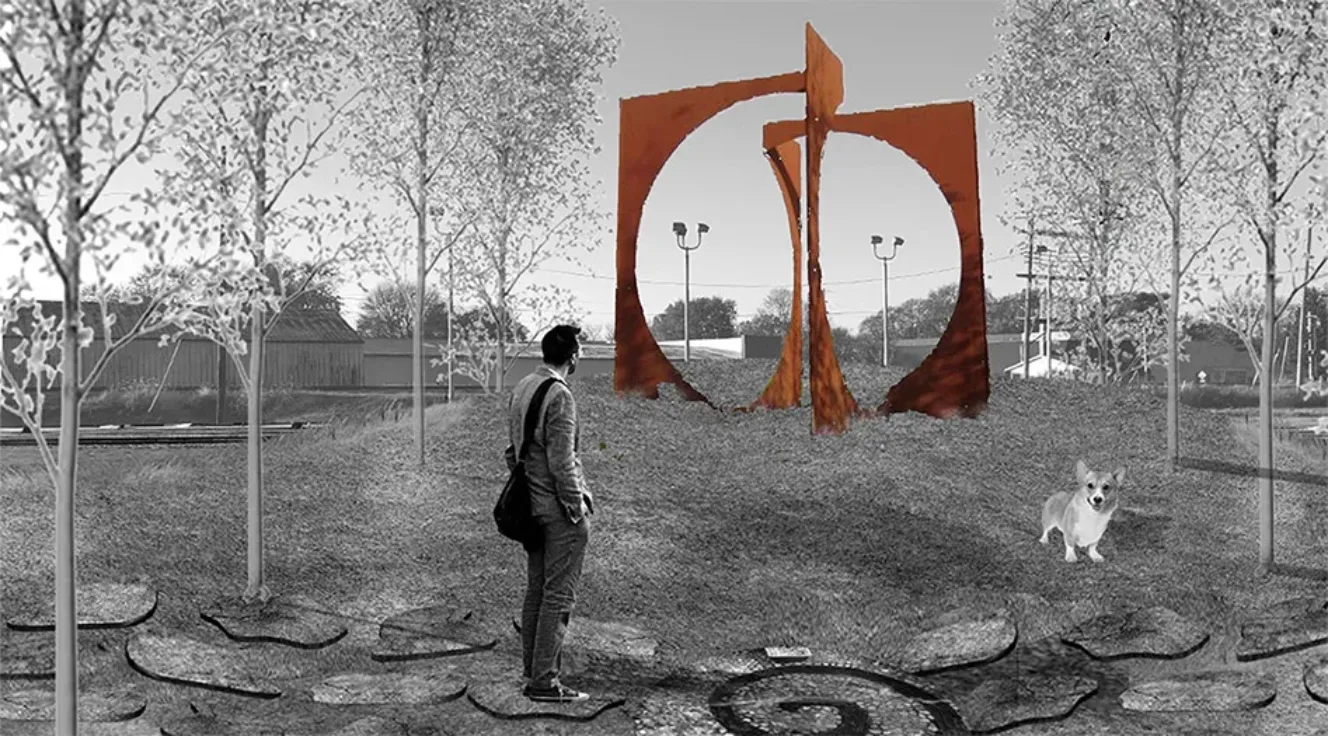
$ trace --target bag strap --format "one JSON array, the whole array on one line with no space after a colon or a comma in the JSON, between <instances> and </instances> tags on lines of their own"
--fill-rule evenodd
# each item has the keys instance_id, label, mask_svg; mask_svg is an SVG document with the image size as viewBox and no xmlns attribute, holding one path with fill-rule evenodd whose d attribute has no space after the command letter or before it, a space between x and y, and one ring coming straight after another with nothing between
<instances>
[{"instance_id":1,"label":"bag strap","mask_svg":"<svg viewBox=\"0 0 1328 736\"><path fill-rule=\"evenodd\" d=\"M527 450L533 439L536 424L538 420L538 413L552 384L559 379L549 378L543 381L537 389L526 412L523 441L518 456L518 462L524 462Z\"/></svg>"}]
</instances>

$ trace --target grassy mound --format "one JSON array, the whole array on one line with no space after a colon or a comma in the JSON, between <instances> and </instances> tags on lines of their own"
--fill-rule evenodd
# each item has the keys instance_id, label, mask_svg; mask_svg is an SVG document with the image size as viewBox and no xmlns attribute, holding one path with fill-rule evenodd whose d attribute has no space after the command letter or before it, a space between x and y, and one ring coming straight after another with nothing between
<instances>
[{"instance_id":1,"label":"grassy mound","mask_svg":"<svg viewBox=\"0 0 1328 736\"><path fill-rule=\"evenodd\" d=\"M659 634L666 652L691 655L750 646L797 644L864 655L886 650L925 617L961 606L1005 608L1015 614L1027 641L1061 631L1110 604L1165 605L1225 632L1235 609L1313 591L1322 581L1259 574L1256 483L1248 478L1164 467L1164 403L1147 391L1061 382L997 380L988 410L978 418L943 421L912 413L856 423L844 435L812 437L810 407L730 415L694 402L617 397L609 375L572 378L582 429L582 457L598 510L576 615L630 623ZM451 598L500 619L517 614L524 583L524 554L496 533L489 513L505 478L506 396L487 396L429 410L428 467L417 469L408 417L271 441L265 453L268 571L273 591L304 592L338 607L353 621L346 648L365 645L385 616ZM192 449L84 448L77 523L80 580L146 580L166 593L157 624L187 630L199 628L194 602L241 590L245 579L245 458L242 445ZM52 503L49 483L33 453L7 452L0 480L0 601L50 589ZM1127 468L1123 508L1101 547L1106 563L1066 565L1059 545L1038 545L1040 505L1051 492L1071 487L1076 459L1095 469ZM1278 483L1277 560L1291 565L1320 566L1328 553L1328 496L1321 487ZM775 365L769 361L692 362L686 375L718 405L746 405L759 394ZM1182 455L1252 465L1252 447L1219 415L1182 408ZM846 378L860 403L876 405L901 373L850 366ZM1278 462L1286 470L1323 473L1312 457L1287 455Z\"/></svg>"}]
</instances>

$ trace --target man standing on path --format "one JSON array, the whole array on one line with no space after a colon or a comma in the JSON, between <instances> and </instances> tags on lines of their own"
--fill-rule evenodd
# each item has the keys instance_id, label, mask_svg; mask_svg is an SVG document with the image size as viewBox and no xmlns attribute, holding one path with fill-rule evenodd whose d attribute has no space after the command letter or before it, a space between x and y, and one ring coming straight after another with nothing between
<instances>
[{"instance_id":1,"label":"man standing on path","mask_svg":"<svg viewBox=\"0 0 1328 736\"><path fill-rule=\"evenodd\" d=\"M542 546L528 553L528 579L521 620L524 676L528 679L522 694L536 702L568 703L587 699L589 695L563 686L559 680L562 648L589 537L589 514L593 513L593 499L587 489L578 452L580 435L574 399L565 379L574 373L580 356L579 327L558 324L542 337L543 363L516 385L509 401L509 445L504 453L509 471L515 467L523 437L526 412L538 386L547 379L554 378L537 417L536 428L525 459L525 469L531 494L531 511L542 531Z\"/></svg>"}]
</instances>

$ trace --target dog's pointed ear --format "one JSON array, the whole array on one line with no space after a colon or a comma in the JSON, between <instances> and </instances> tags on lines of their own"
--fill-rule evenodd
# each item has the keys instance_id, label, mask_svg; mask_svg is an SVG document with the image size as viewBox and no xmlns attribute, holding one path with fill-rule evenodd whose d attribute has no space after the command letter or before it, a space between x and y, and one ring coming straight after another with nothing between
<instances>
[{"instance_id":1,"label":"dog's pointed ear","mask_svg":"<svg viewBox=\"0 0 1328 736\"><path fill-rule=\"evenodd\" d=\"M1077 481L1082 485L1086 480L1086 478L1089 471L1083 460L1078 460L1075 468Z\"/></svg>"},{"instance_id":2,"label":"dog's pointed ear","mask_svg":"<svg viewBox=\"0 0 1328 736\"><path fill-rule=\"evenodd\" d=\"M1114 479L1117 484L1122 484L1125 476L1125 470L1123 467L1119 467L1114 471L1113 476Z\"/></svg>"}]
</instances>

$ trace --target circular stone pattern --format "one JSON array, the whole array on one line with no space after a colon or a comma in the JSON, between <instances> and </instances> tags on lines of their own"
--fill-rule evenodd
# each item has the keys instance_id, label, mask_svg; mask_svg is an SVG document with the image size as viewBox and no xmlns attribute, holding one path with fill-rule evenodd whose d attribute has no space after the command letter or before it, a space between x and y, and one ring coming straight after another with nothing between
<instances>
[{"instance_id":1,"label":"circular stone pattern","mask_svg":"<svg viewBox=\"0 0 1328 736\"><path fill-rule=\"evenodd\" d=\"M1311 663L1306 669L1303 678L1306 689L1312 697L1321 702L1328 703L1328 656L1315 663Z\"/></svg>"},{"instance_id":2,"label":"circular stone pattern","mask_svg":"<svg viewBox=\"0 0 1328 736\"><path fill-rule=\"evenodd\" d=\"M787 665L738 676L718 686L709 699L711 712L721 725L738 736L764 736L783 733L828 734L847 736L967 734L962 719L949 705L913 685L882 674L856 668L827 665Z\"/></svg>"}]
</instances>

